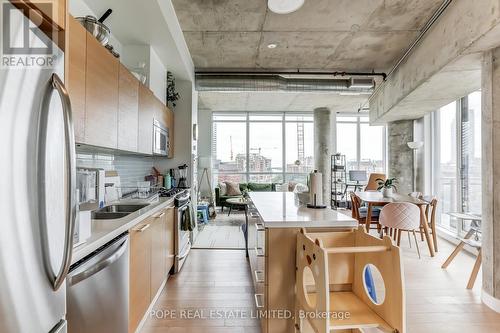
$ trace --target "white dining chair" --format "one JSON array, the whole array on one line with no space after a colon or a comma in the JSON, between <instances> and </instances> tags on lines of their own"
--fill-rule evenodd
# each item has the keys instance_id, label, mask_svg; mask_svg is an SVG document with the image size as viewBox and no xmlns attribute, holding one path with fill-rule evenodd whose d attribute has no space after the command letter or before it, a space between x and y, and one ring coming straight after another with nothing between
<instances>
[{"instance_id":1,"label":"white dining chair","mask_svg":"<svg viewBox=\"0 0 500 333\"><path fill-rule=\"evenodd\" d=\"M421 258L417 240L416 233L420 228L420 210L418 206L412 203L400 202L396 203L389 203L383 207L380 213L379 222L381 226L381 237L385 228L387 233L390 229L398 246L400 246L401 232L405 231L409 233L412 232L414 237L418 256Z\"/></svg>"}]
</instances>

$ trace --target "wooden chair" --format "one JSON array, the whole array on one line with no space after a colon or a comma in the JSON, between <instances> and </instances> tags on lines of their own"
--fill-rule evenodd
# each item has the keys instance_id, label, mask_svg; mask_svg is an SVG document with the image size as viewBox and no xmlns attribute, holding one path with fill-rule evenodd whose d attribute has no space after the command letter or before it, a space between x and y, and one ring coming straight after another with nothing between
<instances>
[{"instance_id":1,"label":"wooden chair","mask_svg":"<svg viewBox=\"0 0 500 333\"><path fill-rule=\"evenodd\" d=\"M358 221L358 223L363 225L366 224L367 212L367 207L364 207L360 198L356 194L354 191L349 193L351 199L352 213L352 217ZM380 226L378 223L380 211L380 207L372 207L372 213L371 222L380 232Z\"/></svg>"},{"instance_id":2,"label":"wooden chair","mask_svg":"<svg viewBox=\"0 0 500 333\"><path fill-rule=\"evenodd\" d=\"M379 185L378 184L377 179L381 179L385 181L387 177L386 176L385 174L381 173L371 173L369 177L369 179L365 188L365 191L373 191L377 190Z\"/></svg>"},{"instance_id":3,"label":"wooden chair","mask_svg":"<svg viewBox=\"0 0 500 333\"><path fill-rule=\"evenodd\" d=\"M297 235L296 260L296 275L295 324L297 332L305 332L305 319L316 333L327 333L338 330L353 332L392 332L405 333L406 329L402 263L400 249L393 245L389 236L380 239L367 234L362 226L355 231L314 233L307 233L303 227ZM376 269L380 274L379 279L372 279L372 272ZM379 289L370 281L378 281L384 288ZM306 317L302 314L320 314ZM348 313L348 317L341 316Z\"/></svg>"},{"instance_id":4,"label":"wooden chair","mask_svg":"<svg viewBox=\"0 0 500 333\"><path fill-rule=\"evenodd\" d=\"M436 197L432 196L421 196L420 198L425 201L429 202L425 210L426 219L427 219L430 230L432 235L434 248L435 252L438 252L437 240L436 223L436 214L438 201ZM422 227L420 231L421 235L421 240L423 241L424 240L423 235L424 235Z\"/></svg>"},{"instance_id":5,"label":"wooden chair","mask_svg":"<svg viewBox=\"0 0 500 333\"><path fill-rule=\"evenodd\" d=\"M414 198L418 198L417 199L422 197L422 193L420 192L412 192L407 195Z\"/></svg>"},{"instance_id":6,"label":"wooden chair","mask_svg":"<svg viewBox=\"0 0 500 333\"><path fill-rule=\"evenodd\" d=\"M420 216L420 211L419 207L411 203L402 202L390 203L384 206L380 214L379 222L382 228L381 237L385 228L386 233L390 232L389 230L393 231L394 240L396 241L398 246L400 246L401 237L401 233L405 231L409 233L412 232L414 237L418 256L421 258L416 235L416 231L420 230L421 221Z\"/></svg>"},{"instance_id":7,"label":"wooden chair","mask_svg":"<svg viewBox=\"0 0 500 333\"><path fill-rule=\"evenodd\" d=\"M480 228L477 224L473 224L470 229L454 250L443 264L441 268L446 269L448 266L458 254L460 252L461 252L466 244L470 246L475 248L478 252L478 254L474 265L467 285L467 289L472 289L474 286L482 261L482 244L480 236L481 232Z\"/></svg>"}]
</instances>

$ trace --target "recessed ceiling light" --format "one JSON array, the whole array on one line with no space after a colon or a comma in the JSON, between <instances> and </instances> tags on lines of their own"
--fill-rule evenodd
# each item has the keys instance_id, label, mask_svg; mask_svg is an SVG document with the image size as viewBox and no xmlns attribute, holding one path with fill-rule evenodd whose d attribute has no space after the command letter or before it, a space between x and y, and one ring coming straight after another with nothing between
<instances>
[{"instance_id":1,"label":"recessed ceiling light","mask_svg":"<svg viewBox=\"0 0 500 333\"><path fill-rule=\"evenodd\" d=\"M275 43L271 43L266 46L270 49L273 49L277 47L277 44Z\"/></svg>"},{"instance_id":2,"label":"recessed ceiling light","mask_svg":"<svg viewBox=\"0 0 500 333\"><path fill-rule=\"evenodd\" d=\"M297 10L304 4L304 0L268 0L268 9L277 14L288 14L293 12Z\"/></svg>"}]
</instances>

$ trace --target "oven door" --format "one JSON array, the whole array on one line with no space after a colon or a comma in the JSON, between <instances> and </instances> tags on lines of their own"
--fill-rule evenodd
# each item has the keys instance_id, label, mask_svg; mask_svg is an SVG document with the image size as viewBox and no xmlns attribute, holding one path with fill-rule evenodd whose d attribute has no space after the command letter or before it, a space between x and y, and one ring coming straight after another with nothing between
<instances>
[{"instance_id":1,"label":"oven door","mask_svg":"<svg viewBox=\"0 0 500 333\"><path fill-rule=\"evenodd\" d=\"M153 152L155 155L159 155L166 156L169 154L169 134L168 129L162 126L159 122L155 120L154 123L153 130L154 128L153 148Z\"/></svg>"},{"instance_id":2,"label":"oven door","mask_svg":"<svg viewBox=\"0 0 500 333\"><path fill-rule=\"evenodd\" d=\"M187 230L182 230L181 224L185 214L187 214L189 208L188 204L182 206L177 209L175 235L175 254L174 273L178 273L181 269L190 251L191 247L191 232Z\"/></svg>"}]
</instances>

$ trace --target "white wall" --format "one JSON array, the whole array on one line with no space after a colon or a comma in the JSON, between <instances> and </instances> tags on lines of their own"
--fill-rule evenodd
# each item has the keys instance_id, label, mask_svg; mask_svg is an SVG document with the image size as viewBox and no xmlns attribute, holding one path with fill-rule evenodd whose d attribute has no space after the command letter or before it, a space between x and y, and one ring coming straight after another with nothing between
<instances>
[{"instance_id":1,"label":"white wall","mask_svg":"<svg viewBox=\"0 0 500 333\"><path fill-rule=\"evenodd\" d=\"M189 165L189 172L193 174L197 173L197 145L198 141L193 141L193 124L197 124L197 94L191 81L176 80L176 89L179 93L180 97L174 110L174 158L170 159L155 159L155 165L159 168L160 172L164 172L171 168L176 168L180 165L185 164ZM197 185L195 175L191 186Z\"/></svg>"},{"instance_id":2,"label":"white wall","mask_svg":"<svg viewBox=\"0 0 500 333\"><path fill-rule=\"evenodd\" d=\"M198 110L198 154L199 158L211 157L212 151L212 146L211 148L212 140L212 111L206 110ZM204 196L208 196L210 193L207 182L205 177L200 187L200 193ZM213 180L212 168L209 168L209 175L211 178L212 183L212 187L216 185ZM202 176L203 169L198 168L198 179Z\"/></svg>"},{"instance_id":3,"label":"white wall","mask_svg":"<svg viewBox=\"0 0 500 333\"><path fill-rule=\"evenodd\" d=\"M166 103L166 84L167 70L165 65L161 61L154 49L150 46L149 59L149 86L152 91L156 97L164 103Z\"/></svg>"}]
</instances>

